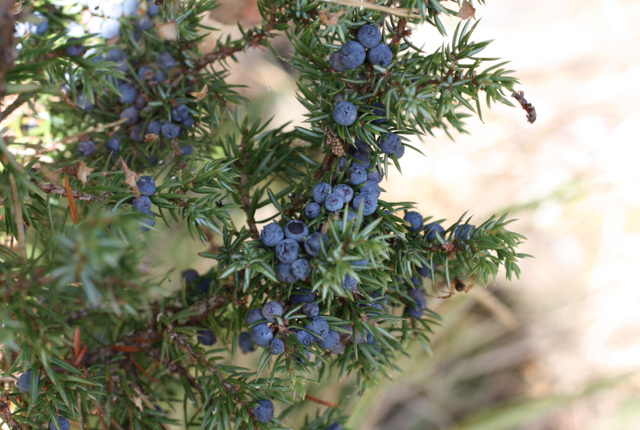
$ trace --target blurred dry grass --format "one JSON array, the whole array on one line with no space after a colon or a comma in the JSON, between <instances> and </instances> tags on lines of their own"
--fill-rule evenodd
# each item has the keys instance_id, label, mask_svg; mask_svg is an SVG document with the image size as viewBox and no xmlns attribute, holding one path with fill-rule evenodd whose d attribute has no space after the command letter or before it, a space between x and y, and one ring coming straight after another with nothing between
<instances>
[{"instance_id":1,"label":"blurred dry grass","mask_svg":"<svg viewBox=\"0 0 640 430\"><path fill-rule=\"evenodd\" d=\"M471 121L468 135L457 136L454 144L445 135L413 142L426 156L407 156L402 161L403 175L393 174L384 188L394 201L415 201L420 212L453 221L466 209L479 220L506 209L521 220L512 227L530 238L521 250L537 257L523 262L521 279L510 284L499 279L498 284L444 301L432 300L432 306L445 317L443 326L435 332L432 358L415 349L413 358L400 363L405 372L396 374L377 391L351 400L355 408L349 424L355 429L611 429L620 430L640 428L640 380L636 372L640 367L640 290L637 285L640 233L640 151L636 129L640 122L640 1L607 0L522 2L495 0L477 10L482 19L475 40L495 39L486 54L511 60L527 97L537 108L538 122L528 125L523 110L497 106L485 111L484 122ZM294 97L293 79L268 51L241 55L232 79L249 86L244 92L254 100L247 109L275 116L275 123L302 123L304 113ZM233 2L212 14L221 33L236 33L236 18L252 24L258 19L250 2ZM415 33L413 42L431 49L443 43L437 33L426 29ZM326 396L337 395L345 387L335 386ZM280 50L285 55L289 48L283 43ZM629 377L615 379L629 371Z\"/></svg>"}]
</instances>

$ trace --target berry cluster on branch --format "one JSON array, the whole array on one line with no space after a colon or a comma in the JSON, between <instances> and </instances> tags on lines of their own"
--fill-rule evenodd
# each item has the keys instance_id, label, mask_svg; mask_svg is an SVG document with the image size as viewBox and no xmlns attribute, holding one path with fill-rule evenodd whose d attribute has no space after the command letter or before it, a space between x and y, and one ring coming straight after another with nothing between
<instances>
[{"instance_id":1,"label":"berry cluster on branch","mask_svg":"<svg viewBox=\"0 0 640 430\"><path fill-rule=\"evenodd\" d=\"M446 297L494 279L502 269L508 278L519 275L521 235L508 229L508 215L492 216L482 223L464 214L452 223L417 212L411 203L397 202L384 190L386 177L412 147L408 137L463 130L466 116L481 113L480 98L507 104L517 82L500 62L479 56L487 43L470 41L477 23L461 18L449 45L429 54L410 43L411 29L426 22L446 34L440 15L457 16L458 11L444 1L398 2L398 9L376 4L361 8L314 1L258 1L263 24L242 31L237 39L220 35L212 52L202 53L198 45L211 30L201 19L217 7L216 0L176 2L144 0L41 0L22 4L10 18L13 33L7 39L11 60L2 66L3 132L1 139L0 292L6 305L0 309L3 376L16 381L0 386L0 418L12 428L69 429L73 422L84 428L299 428L307 430L337 430L350 427L347 402L310 395L311 386L351 380L363 392L397 369L396 363L410 342L419 341L428 349L429 337L440 318L427 304L428 297ZM275 35L288 36L296 51L287 61L296 72L297 94L308 120L294 127L255 117L245 109L248 102L229 81L229 62L255 47L269 47ZM206 248L192 256L205 271L177 267L170 257L160 262L149 256L171 251L163 234L184 228ZM318 405L315 417L296 413L307 401Z\"/></svg>"}]
</instances>

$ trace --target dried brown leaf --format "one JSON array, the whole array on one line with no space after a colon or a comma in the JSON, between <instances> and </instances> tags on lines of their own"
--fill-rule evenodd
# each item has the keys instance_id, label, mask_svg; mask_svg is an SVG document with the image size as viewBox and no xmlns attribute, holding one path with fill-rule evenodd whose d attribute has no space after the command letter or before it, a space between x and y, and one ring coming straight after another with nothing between
<instances>
[{"instance_id":1,"label":"dried brown leaf","mask_svg":"<svg viewBox=\"0 0 640 430\"><path fill-rule=\"evenodd\" d=\"M474 7L466 0L464 0L462 5L457 15L460 18L464 20L464 19L468 19L474 17L476 11Z\"/></svg>"},{"instance_id":2,"label":"dried brown leaf","mask_svg":"<svg viewBox=\"0 0 640 430\"><path fill-rule=\"evenodd\" d=\"M195 92L191 92L190 95L196 98L195 101L196 103L204 99L206 96L208 92L208 85L205 85L202 90Z\"/></svg>"},{"instance_id":3,"label":"dried brown leaf","mask_svg":"<svg viewBox=\"0 0 640 430\"><path fill-rule=\"evenodd\" d=\"M89 168L87 167L85 162L83 160L79 160L78 163L79 165L77 174L77 178L85 185L87 184L87 177L96 169Z\"/></svg>"}]
</instances>

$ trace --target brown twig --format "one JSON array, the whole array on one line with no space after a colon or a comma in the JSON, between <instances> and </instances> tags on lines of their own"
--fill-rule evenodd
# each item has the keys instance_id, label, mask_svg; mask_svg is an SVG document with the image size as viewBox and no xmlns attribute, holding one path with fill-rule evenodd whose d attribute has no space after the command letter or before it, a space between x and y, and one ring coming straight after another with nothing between
<instances>
[{"instance_id":1,"label":"brown twig","mask_svg":"<svg viewBox=\"0 0 640 430\"><path fill-rule=\"evenodd\" d=\"M335 404L330 402L313 396L307 393L306 394L304 399L309 400L322 405L336 408L339 406Z\"/></svg>"},{"instance_id":2,"label":"brown twig","mask_svg":"<svg viewBox=\"0 0 640 430\"><path fill-rule=\"evenodd\" d=\"M4 121L6 118L18 108L24 104L28 99L27 97L26 97L22 94L20 94L5 110L0 113L0 122Z\"/></svg>"},{"instance_id":3,"label":"brown twig","mask_svg":"<svg viewBox=\"0 0 640 430\"><path fill-rule=\"evenodd\" d=\"M67 196L67 192L65 188L61 186L53 184L41 183L35 182L36 186L38 186L42 191L53 194L59 194L63 196ZM97 197L91 194L81 193L77 191L72 191L73 197L77 200L89 201L96 202L102 202L104 198Z\"/></svg>"},{"instance_id":4,"label":"brown twig","mask_svg":"<svg viewBox=\"0 0 640 430\"><path fill-rule=\"evenodd\" d=\"M392 46L398 44L403 37L408 36L411 34L411 30L405 30L406 25L408 21L404 18L402 18L398 21L398 25L395 29L395 33L390 43L389 42L389 46Z\"/></svg>"}]
</instances>

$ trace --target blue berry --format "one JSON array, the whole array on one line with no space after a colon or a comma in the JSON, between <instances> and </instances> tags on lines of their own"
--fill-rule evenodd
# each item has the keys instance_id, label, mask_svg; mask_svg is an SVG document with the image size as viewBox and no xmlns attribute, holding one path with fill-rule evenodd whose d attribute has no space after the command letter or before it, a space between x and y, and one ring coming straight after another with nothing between
<instances>
[{"instance_id":1,"label":"blue berry","mask_svg":"<svg viewBox=\"0 0 640 430\"><path fill-rule=\"evenodd\" d=\"M321 243L320 244L321 233L314 233L305 240L304 244L304 248L307 253L312 256L317 257L319 254Z\"/></svg>"},{"instance_id":2,"label":"blue berry","mask_svg":"<svg viewBox=\"0 0 640 430\"><path fill-rule=\"evenodd\" d=\"M263 321L264 319L261 308L256 308L248 312L246 319L247 324L250 325L254 324L254 323L259 321Z\"/></svg>"},{"instance_id":3,"label":"blue berry","mask_svg":"<svg viewBox=\"0 0 640 430\"><path fill-rule=\"evenodd\" d=\"M280 338L276 338L272 339L269 345L269 349L271 354L274 355L279 355L283 353L285 349L285 345L282 339Z\"/></svg>"},{"instance_id":4,"label":"blue berry","mask_svg":"<svg viewBox=\"0 0 640 430\"><path fill-rule=\"evenodd\" d=\"M253 408L253 412L256 419L258 421L261 423L267 423L273 419L274 413L274 406L272 402L267 399L263 399L265 400L260 400L258 405Z\"/></svg>"},{"instance_id":5,"label":"blue berry","mask_svg":"<svg viewBox=\"0 0 640 430\"><path fill-rule=\"evenodd\" d=\"M184 280L187 284L194 282L199 276L198 272L196 270L192 269L187 269L183 271L181 275Z\"/></svg>"},{"instance_id":6,"label":"blue berry","mask_svg":"<svg viewBox=\"0 0 640 430\"><path fill-rule=\"evenodd\" d=\"M391 63L393 56L392 52L389 46L385 44L380 44L369 50L367 57L370 63L375 65L379 65L385 67Z\"/></svg>"},{"instance_id":7,"label":"blue berry","mask_svg":"<svg viewBox=\"0 0 640 430\"><path fill-rule=\"evenodd\" d=\"M293 272L292 265L288 264L281 263L276 265L276 278L280 281L284 283L289 283L289 284L294 282L298 279Z\"/></svg>"},{"instance_id":8,"label":"blue berry","mask_svg":"<svg viewBox=\"0 0 640 430\"><path fill-rule=\"evenodd\" d=\"M127 16L138 15L139 4L139 0L126 0L123 5L123 11L125 16Z\"/></svg>"},{"instance_id":9,"label":"blue berry","mask_svg":"<svg viewBox=\"0 0 640 430\"><path fill-rule=\"evenodd\" d=\"M354 104L350 102L343 101L337 104L333 109L332 116L335 122L341 125L345 126L349 126L355 122L357 118L357 110Z\"/></svg>"},{"instance_id":10,"label":"blue berry","mask_svg":"<svg viewBox=\"0 0 640 430\"><path fill-rule=\"evenodd\" d=\"M144 82L147 81L154 80L155 78L155 71L150 67L148 66L144 66L139 68L137 73L140 80Z\"/></svg>"},{"instance_id":11,"label":"blue berry","mask_svg":"<svg viewBox=\"0 0 640 430\"><path fill-rule=\"evenodd\" d=\"M154 3L152 4L150 4L147 9L147 14L149 17L153 17L158 15L160 11L159 12L159 7Z\"/></svg>"},{"instance_id":12,"label":"blue berry","mask_svg":"<svg viewBox=\"0 0 640 430\"><path fill-rule=\"evenodd\" d=\"M16 383L16 385L19 391L24 392L29 392L31 388L31 377L32 373L31 369L29 369L21 375L18 379ZM39 384L40 379L38 376L37 381Z\"/></svg>"},{"instance_id":13,"label":"blue berry","mask_svg":"<svg viewBox=\"0 0 640 430\"><path fill-rule=\"evenodd\" d=\"M104 11L104 5L105 1L101 0L86 0L85 2L89 11L94 15L102 15Z\"/></svg>"},{"instance_id":14,"label":"blue berry","mask_svg":"<svg viewBox=\"0 0 640 430\"><path fill-rule=\"evenodd\" d=\"M99 33L103 38L107 39L111 39L119 35L120 33L121 26L119 21L115 19L107 19L103 21L103 22L100 28L100 32Z\"/></svg>"},{"instance_id":15,"label":"blue berry","mask_svg":"<svg viewBox=\"0 0 640 430\"><path fill-rule=\"evenodd\" d=\"M318 203L314 202L310 202L305 208L305 212L306 216L310 219L314 219L318 217L320 215L321 211L321 207Z\"/></svg>"},{"instance_id":16,"label":"blue berry","mask_svg":"<svg viewBox=\"0 0 640 430\"><path fill-rule=\"evenodd\" d=\"M299 357L298 356L297 361L302 364L306 364L310 359L311 357L311 355L309 351L305 349L298 349L298 353L303 357ZM305 356L306 358L306 359L304 358Z\"/></svg>"},{"instance_id":17,"label":"blue berry","mask_svg":"<svg viewBox=\"0 0 640 430\"><path fill-rule=\"evenodd\" d=\"M351 223L354 224L357 218L357 214L353 212L349 211L347 215L347 224ZM341 216L339 220L339 226L341 230L343 227L343 220Z\"/></svg>"},{"instance_id":18,"label":"blue berry","mask_svg":"<svg viewBox=\"0 0 640 430\"><path fill-rule=\"evenodd\" d=\"M70 22L65 33L71 38L77 38L81 37L85 35L85 31L83 26L75 22Z\"/></svg>"},{"instance_id":19,"label":"blue berry","mask_svg":"<svg viewBox=\"0 0 640 430\"><path fill-rule=\"evenodd\" d=\"M294 275L297 280L304 280L310 275L311 271L311 267L308 260L303 258L299 258L292 263L291 267L293 276Z\"/></svg>"},{"instance_id":20,"label":"blue berry","mask_svg":"<svg viewBox=\"0 0 640 430\"><path fill-rule=\"evenodd\" d=\"M78 155L81 156L88 156L92 155L95 151L96 150L95 143L89 140L85 140L87 141L80 141L78 144Z\"/></svg>"},{"instance_id":21,"label":"blue berry","mask_svg":"<svg viewBox=\"0 0 640 430\"><path fill-rule=\"evenodd\" d=\"M187 106L182 104L179 104L173 108L172 111L172 118L174 122L181 123L186 119L189 117L189 110Z\"/></svg>"},{"instance_id":22,"label":"blue berry","mask_svg":"<svg viewBox=\"0 0 640 430\"><path fill-rule=\"evenodd\" d=\"M182 126L187 127L193 127L195 124L195 120L189 115L187 118L182 121Z\"/></svg>"},{"instance_id":23,"label":"blue berry","mask_svg":"<svg viewBox=\"0 0 640 430\"><path fill-rule=\"evenodd\" d=\"M120 117L122 119L126 119L125 123L123 124L128 125L133 125L138 122L139 115L139 111L134 107L128 107L121 112Z\"/></svg>"},{"instance_id":24,"label":"blue berry","mask_svg":"<svg viewBox=\"0 0 640 430\"><path fill-rule=\"evenodd\" d=\"M163 51L157 55L156 60L157 64L163 69L170 69L176 66L176 62L172 55L167 51Z\"/></svg>"},{"instance_id":25,"label":"blue berry","mask_svg":"<svg viewBox=\"0 0 640 430\"><path fill-rule=\"evenodd\" d=\"M202 344L206 346L210 346L214 345L217 341L217 339L213 331L209 330L200 330L198 334L198 339Z\"/></svg>"},{"instance_id":26,"label":"blue berry","mask_svg":"<svg viewBox=\"0 0 640 430\"><path fill-rule=\"evenodd\" d=\"M335 51L330 57L329 62L334 71L340 72L344 72L347 68L343 66L342 62L341 61L341 52L339 51Z\"/></svg>"},{"instance_id":27,"label":"blue berry","mask_svg":"<svg viewBox=\"0 0 640 430\"><path fill-rule=\"evenodd\" d=\"M395 152L396 158L399 159L404 155L405 151L405 145L404 145L401 143L398 147Z\"/></svg>"},{"instance_id":28,"label":"blue berry","mask_svg":"<svg viewBox=\"0 0 640 430\"><path fill-rule=\"evenodd\" d=\"M365 166L359 166L355 165L349 168L349 183L352 185L357 185L361 184L365 182L367 178L367 174Z\"/></svg>"},{"instance_id":29,"label":"blue berry","mask_svg":"<svg viewBox=\"0 0 640 430\"><path fill-rule=\"evenodd\" d=\"M366 48L373 48L379 44L381 39L381 33L378 27L368 24L366 24L359 29L357 35L358 41Z\"/></svg>"},{"instance_id":30,"label":"blue berry","mask_svg":"<svg viewBox=\"0 0 640 430\"><path fill-rule=\"evenodd\" d=\"M183 156L187 156L192 154L194 150L194 147L190 145L185 145L180 147Z\"/></svg>"},{"instance_id":31,"label":"blue berry","mask_svg":"<svg viewBox=\"0 0 640 430\"><path fill-rule=\"evenodd\" d=\"M386 112L386 108L385 104L381 103L375 103L373 106L374 108L372 112L373 115L377 116L381 117L372 121L375 124L381 124L387 121Z\"/></svg>"},{"instance_id":32,"label":"blue berry","mask_svg":"<svg viewBox=\"0 0 640 430\"><path fill-rule=\"evenodd\" d=\"M333 348L337 346L340 342L339 333L330 329L329 331L322 339L318 341L318 346L323 349L328 350Z\"/></svg>"},{"instance_id":33,"label":"blue berry","mask_svg":"<svg viewBox=\"0 0 640 430\"><path fill-rule=\"evenodd\" d=\"M34 17L38 18L38 21L31 24L30 26L30 30L33 34L40 35L45 34L49 26L49 22L46 16L39 12L34 12L33 15Z\"/></svg>"},{"instance_id":34,"label":"blue berry","mask_svg":"<svg viewBox=\"0 0 640 430\"><path fill-rule=\"evenodd\" d=\"M417 268L417 271L421 276L426 277L431 277L431 270L429 266L425 265Z\"/></svg>"},{"instance_id":35,"label":"blue berry","mask_svg":"<svg viewBox=\"0 0 640 430\"><path fill-rule=\"evenodd\" d=\"M130 129L129 135L130 139L136 142L139 142L143 140L144 136L144 132L143 128L139 125L137 125Z\"/></svg>"},{"instance_id":36,"label":"blue berry","mask_svg":"<svg viewBox=\"0 0 640 430\"><path fill-rule=\"evenodd\" d=\"M313 344L314 338L311 334L303 330L293 329L290 330L295 333L297 340L305 346L310 346Z\"/></svg>"},{"instance_id":37,"label":"blue berry","mask_svg":"<svg viewBox=\"0 0 640 430\"><path fill-rule=\"evenodd\" d=\"M140 177L137 182L138 188L141 194L145 196L149 196L154 194L156 190L156 186L155 181L152 177L144 175Z\"/></svg>"},{"instance_id":38,"label":"blue berry","mask_svg":"<svg viewBox=\"0 0 640 430\"><path fill-rule=\"evenodd\" d=\"M87 95L86 97L84 93L80 93L78 96L78 103L77 101L78 106L82 108L85 111L90 111L94 106Z\"/></svg>"},{"instance_id":39,"label":"blue berry","mask_svg":"<svg viewBox=\"0 0 640 430\"><path fill-rule=\"evenodd\" d=\"M356 280L348 274L347 274L342 284L343 288L349 290L353 292L357 291L357 286L358 284Z\"/></svg>"},{"instance_id":40,"label":"blue berry","mask_svg":"<svg viewBox=\"0 0 640 430\"><path fill-rule=\"evenodd\" d=\"M339 184L334 187L333 192L334 194L338 194L342 199L343 203L346 204L350 202L353 199L354 193L353 189L349 186L345 184Z\"/></svg>"},{"instance_id":41,"label":"blue berry","mask_svg":"<svg viewBox=\"0 0 640 430\"><path fill-rule=\"evenodd\" d=\"M101 33L101 29L105 19L97 16L92 16L89 20L87 24L87 29L88 33L97 35Z\"/></svg>"},{"instance_id":42,"label":"blue berry","mask_svg":"<svg viewBox=\"0 0 640 430\"><path fill-rule=\"evenodd\" d=\"M340 50L340 57L341 63L344 67L348 69L352 69L357 67L361 65L365 60L366 56L366 52L364 46L358 42L354 41L350 41L345 43Z\"/></svg>"},{"instance_id":43,"label":"blue berry","mask_svg":"<svg viewBox=\"0 0 640 430\"><path fill-rule=\"evenodd\" d=\"M371 163L370 162L370 155L368 152L358 151L352 155L355 160L354 161L355 165L356 165L365 169L369 168Z\"/></svg>"},{"instance_id":44,"label":"blue berry","mask_svg":"<svg viewBox=\"0 0 640 430\"><path fill-rule=\"evenodd\" d=\"M58 416L58 421L59 429L62 430L69 430L70 428L70 423L67 418L62 416ZM55 422L50 422L49 429L52 430L57 430L57 428Z\"/></svg>"},{"instance_id":45,"label":"blue berry","mask_svg":"<svg viewBox=\"0 0 640 430\"><path fill-rule=\"evenodd\" d=\"M269 343L273 337L273 334L267 323L261 323L256 325L251 328L251 338L255 344L261 347L266 347Z\"/></svg>"},{"instance_id":46,"label":"blue berry","mask_svg":"<svg viewBox=\"0 0 640 430\"><path fill-rule=\"evenodd\" d=\"M414 318L419 318L423 315L427 305L427 300L425 296L424 290L421 288L413 288L408 290L408 295L413 299L413 303L407 306L407 316Z\"/></svg>"},{"instance_id":47,"label":"blue berry","mask_svg":"<svg viewBox=\"0 0 640 430\"><path fill-rule=\"evenodd\" d=\"M251 340L251 336L250 333L246 332L241 332L238 339L238 344L243 353L247 353L255 351L255 349Z\"/></svg>"},{"instance_id":48,"label":"blue berry","mask_svg":"<svg viewBox=\"0 0 640 430\"><path fill-rule=\"evenodd\" d=\"M143 31L147 30L152 27L152 22L150 18L147 16L142 16L134 21L134 24L136 28Z\"/></svg>"},{"instance_id":49,"label":"blue berry","mask_svg":"<svg viewBox=\"0 0 640 430\"><path fill-rule=\"evenodd\" d=\"M312 302L305 304L302 309L302 311L306 316L311 317L309 318L318 316L319 312L319 305L315 302Z\"/></svg>"},{"instance_id":50,"label":"blue berry","mask_svg":"<svg viewBox=\"0 0 640 430\"><path fill-rule=\"evenodd\" d=\"M147 128L147 132L151 134L158 135L160 134L161 129L161 125L159 121L155 120L153 120L148 124Z\"/></svg>"},{"instance_id":51,"label":"blue berry","mask_svg":"<svg viewBox=\"0 0 640 430\"><path fill-rule=\"evenodd\" d=\"M147 214L148 216L142 219L142 222L152 227L155 226L156 222L156 217L155 215L150 213L151 214ZM149 230L149 228L145 226L141 226L141 231L145 232Z\"/></svg>"},{"instance_id":52,"label":"blue berry","mask_svg":"<svg viewBox=\"0 0 640 430\"><path fill-rule=\"evenodd\" d=\"M331 212L335 212L340 210L344 207L344 203L343 199L340 194L334 192L328 195L326 199L324 204L327 211Z\"/></svg>"},{"instance_id":53,"label":"blue berry","mask_svg":"<svg viewBox=\"0 0 640 430\"><path fill-rule=\"evenodd\" d=\"M431 223L425 225L423 230L427 232L427 239L429 240L433 240L437 239L436 234L436 233L440 235L441 237L444 233L444 229L441 225L436 222L429 222Z\"/></svg>"},{"instance_id":54,"label":"blue berry","mask_svg":"<svg viewBox=\"0 0 640 430\"><path fill-rule=\"evenodd\" d=\"M296 220L290 220L286 225L284 229L285 237L292 239L300 243L302 243L309 234L308 228L304 222Z\"/></svg>"},{"instance_id":55,"label":"blue berry","mask_svg":"<svg viewBox=\"0 0 640 430\"><path fill-rule=\"evenodd\" d=\"M367 216L373 214L377 207L378 201L377 197L373 194L368 192L360 192L354 199L353 206L357 211L362 204L363 206L363 215Z\"/></svg>"},{"instance_id":56,"label":"blue berry","mask_svg":"<svg viewBox=\"0 0 640 430\"><path fill-rule=\"evenodd\" d=\"M454 233L454 238L462 240L466 240L473 236L474 232L475 232L476 228L474 225L468 224L466 225L459 225L456 229Z\"/></svg>"},{"instance_id":57,"label":"blue berry","mask_svg":"<svg viewBox=\"0 0 640 430\"><path fill-rule=\"evenodd\" d=\"M377 198L379 198L381 194L381 190L378 184L374 182L370 183L365 183L363 187L358 191L361 193L369 193L373 195Z\"/></svg>"},{"instance_id":58,"label":"blue berry","mask_svg":"<svg viewBox=\"0 0 640 430\"><path fill-rule=\"evenodd\" d=\"M387 137L380 142L380 150L384 153L390 155L395 153L401 144L401 140L399 136L393 133L387 133Z\"/></svg>"},{"instance_id":59,"label":"blue berry","mask_svg":"<svg viewBox=\"0 0 640 430\"><path fill-rule=\"evenodd\" d=\"M137 198L132 201L132 205L136 211L149 214L151 213L151 208L152 204L150 199L146 196L142 195L138 200Z\"/></svg>"},{"instance_id":60,"label":"blue berry","mask_svg":"<svg viewBox=\"0 0 640 430\"><path fill-rule=\"evenodd\" d=\"M155 72L155 79L157 83L162 83L166 80L167 76L165 73L159 70L158 70L156 71Z\"/></svg>"},{"instance_id":61,"label":"blue berry","mask_svg":"<svg viewBox=\"0 0 640 430\"><path fill-rule=\"evenodd\" d=\"M117 19L123 16L123 8L121 2L113 1L108 1L103 7L103 11L104 15L110 18Z\"/></svg>"},{"instance_id":62,"label":"blue berry","mask_svg":"<svg viewBox=\"0 0 640 430\"><path fill-rule=\"evenodd\" d=\"M275 248L275 255L282 263L287 264L292 264L298 257L300 251L300 247L297 241L290 239L284 239L277 244Z\"/></svg>"},{"instance_id":63,"label":"blue berry","mask_svg":"<svg viewBox=\"0 0 640 430\"><path fill-rule=\"evenodd\" d=\"M197 286L197 290L203 293L207 294L210 290L213 285L213 279L207 276L204 276L198 281Z\"/></svg>"},{"instance_id":64,"label":"blue berry","mask_svg":"<svg viewBox=\"0 0 640 430\"><path fill-rule=\"evenodd\" d=\"M327 196L331 191L332 188L330 184L326 183L320 183L314 186L312 193L313 193L313 198L316 203L320 204L324 203Z\"/></svg>"},{"instance_id":65,"label":"blue berry","mask_svg":"<svg viewBox=\"0 0 640 430\"><path fill-rule=\"evenodd\" d=\"M161 132L164 137L171 139L177 138L180 131L178 125L171 123L164 123L161 127Z\"/></svg>"},{"instance_id":66,"label":"blue berry","mask_svg":"<svg viewBox=\"0 0 640 430\"><path fill-rule=\"evenodd\" d=\"M121 48L117 47L115 47L108 52L106 57L108 61L118 62L124 59L124 54Z\"/></svg>"},{"instance_id":67,"label":"blue berry","mask_svg":"<svg viewBox=\"0 0 640 430\"><path fill-rule=\"evenodd\" d=\"M138 92L136 88L132 85L128 83L124 83L119 86L119 91L121 95L119 101L123 104L129 104L134 102L138 96Z\"/></svg>"},{"instance_id":68,"label":"blue berry","mask_svg":"<svg viewBox=\"0 0 640 430\"><path fill-rule=\"evenodd\" d=\"M322 316L318 316L310 319L310 323L305 326L306 329L322 338L324 338L328 334L329 330L329 325L325 318L321 317Z\"/></svg>"},{"instance_id":69,"label":"blue berry","mask_svg":"<svg viewBox=\"0 0 640 430\"><path fill-rule=\"evenodd\" d=\"M404 215L404 220L408 221L410 225L408 228L409 231L417 231L421 229L423 225L423 216L419 212L415 211L409 211Z\"/></svg>"},{"instance_id":70,"label":"blue berry","mask_svg":"<svg viewBox=\"0 0 640 430\"><path fill-rule=\"evenodd\" d=\"M117 157L120 151L120 139L116 138L113 138L106 142L106 148L109 153L111 153L111 158L114 159Z\"/></svg>"},{"instance_id":71,"label":"blue berry","mask_svg":"<svg viewBox=\"0 0 640 430\"><path fill-rule=\"evenodd\" d=\"M293 291L290 297L290 302L291 300L292 305L296 306L303 303L307 303L313 301L315 298L315 294L310 290L305 288L301 288Z\"/></svg>"},{"instance_id":72,"label":"blue berry","mask_svg":"<svg viewBox=\"0 0 640 430\"><path fill-rule=\"evenodd\" d=\"M284 231L277 223L271 223L263 227L260 238L263 245L270 247L274 247L280 242L284 239Z\"/></svg>"},{"instance_id":73,"label":"blue berry","mask_svg":"<svg viewBox=\"0 0 640 430\"><path fill-rule=\"evenodd\" d=\"M271 301L264 305L262 309L262 314L265 319L270 322L275 322L275 317L283 315L284 310L282 306L279 302L275 301Z\"/></svg>"},{"instance_id":74,"label":"blue berry","mask_svg":"<svg viewBox=\"0 0 640 430\"><path fill-rule=\"evenodd\" d=\"M81 56L84 52L84 48L83 46L78 44L74 44L78 41L78 39L74 37L72 37L68 39L68 43L72 44L73 45L69 46L65 49L66 54L71 57L76 57Z\"/></svg>"}]
</instances>

